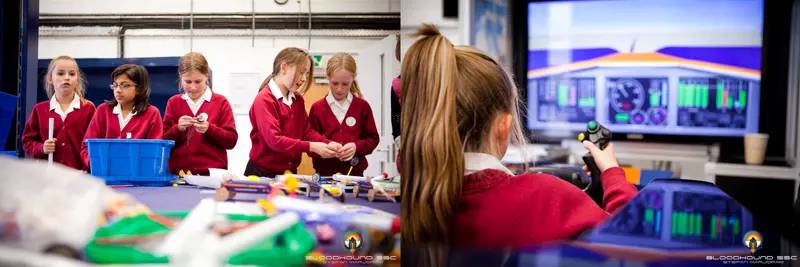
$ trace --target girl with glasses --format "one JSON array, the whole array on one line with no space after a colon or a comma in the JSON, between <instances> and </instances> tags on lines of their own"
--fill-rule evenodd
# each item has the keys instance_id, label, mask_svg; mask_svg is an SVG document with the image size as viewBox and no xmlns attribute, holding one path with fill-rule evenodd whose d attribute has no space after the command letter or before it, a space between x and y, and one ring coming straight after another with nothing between
<instances>
[{"instance_id":1,"label":"girl with glasses","mask_svg":"<svg viewBox=\"0 0 800 267\"><path fill-rule=\"evenodd\" d=\"M101 138L114 139L118 138L125 139L161 139L163 133L161 115L157 108L149 104L150 88L148 71L142 66L131 64L125 64L116 68L111 74L112 82L110 86L114 93L114 99L105 101L105 103L98 106L96 113L90 124L84 139L94 139ZM86 166L90 166L89 161L88 149L84 142L82 146L81 157Z\"/></svg>"}]
</instances>

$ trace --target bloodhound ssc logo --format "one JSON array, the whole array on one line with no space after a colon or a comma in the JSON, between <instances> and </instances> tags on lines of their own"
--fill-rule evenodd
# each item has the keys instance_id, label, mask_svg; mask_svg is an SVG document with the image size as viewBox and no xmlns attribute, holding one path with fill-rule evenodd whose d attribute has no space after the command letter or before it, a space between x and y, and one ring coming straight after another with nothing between
<instances>
[{"instance_id":1,"label":"bloodhound ssc logo","mask_svg":"<svg viewBox=\"0 0 800 267\"><path fill-rule=\"evenodd\" d=\"M761 234L759 232L755 231L750 231L744 234L743 241L744 245L753 253L758 250L762 248L762 244L763 238Z\"/></svg>"},{"instance_id":2,"label":"bloodhound ssc logo","mask_svg":"<svg viewBox=\"0 0 800 267\"><path fill-rule=\"evenodd\" d=\"M354 231L347 231L343 237L343 242L344 248L345 248L353 254L362 246L362 238L360 234Z\"/></svg>"}]
</instances>

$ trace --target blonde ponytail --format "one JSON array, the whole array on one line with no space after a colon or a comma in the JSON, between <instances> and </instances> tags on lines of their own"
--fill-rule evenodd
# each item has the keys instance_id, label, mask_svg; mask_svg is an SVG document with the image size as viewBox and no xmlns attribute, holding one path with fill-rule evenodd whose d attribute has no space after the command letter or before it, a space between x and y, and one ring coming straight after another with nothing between
<instances>
[{"instance_id":1,"label":"blonde ponytail","mask_svg":"<svg viewBox=\"0 0 800 267\"><path fill-rule=\"evenodd\" d=\"M514 145L523 145L526 141L522 134L519 116L519 99L517 89L511 76L493 59L481 51L468 47L454 47L433 25L424 25L412 37L420 37L407 51L402 61L401 110L402 176L401 185L404 196L402 203L403 241L412 246L422 246L417 255L432 266L441 266L447 261L448 247L456 244L454 229L465 176L464 152L473 152L491 154L499 158L503 156L505 144L500 144L493 129L500 118L511 115L513 119L508 142Z\"/></svg>"},{"instance_id":2,"label":"blonde ponytail","mask_svg":"<svg viewBox=\"0 0 800 267\"><path fill-rule=\"evenodd\" d=\"M447 244L453 241L452 230L463 183L464 171L464 155L458 129L456 110L457 65L454 46L432 25L426 24L412 37L422 37L409 48L402 65L402 74L405 80L402 84L401 135L403 147L402 156L402 173L406 176L402 180L402 189L404 197L402 213L404 232L402 237L412 243L440 242Z\"/></svg>"}]
</instances>

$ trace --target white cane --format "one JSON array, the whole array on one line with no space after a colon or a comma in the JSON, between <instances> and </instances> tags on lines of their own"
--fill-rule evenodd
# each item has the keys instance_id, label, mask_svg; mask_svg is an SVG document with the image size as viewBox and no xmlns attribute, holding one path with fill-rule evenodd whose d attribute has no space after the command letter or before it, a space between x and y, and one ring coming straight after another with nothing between
<instances>
[{"instance_id":1,"label":"white cane","mask_svg":"<svg viewBox=\"0 0 800 267\"><path fill-rule=\"evenodd\" d=\"M54 118L49 118L48 139L49 140L53 139L53 138ZM53 160L53 152L50 152L48 155L48 163L52 164Z\"/></svg>"}]
</instances>

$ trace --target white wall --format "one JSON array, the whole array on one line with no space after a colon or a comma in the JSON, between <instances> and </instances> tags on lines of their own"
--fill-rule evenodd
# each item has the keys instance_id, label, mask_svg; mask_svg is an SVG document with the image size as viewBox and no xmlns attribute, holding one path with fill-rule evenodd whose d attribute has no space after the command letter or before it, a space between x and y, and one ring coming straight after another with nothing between
<instances>
[{"instance_id":1,"label":"white wall","mask_svg":"<svg viewBox=\"0 0 800 267\"><path fill-rule=\"evenodd\" d=\"M401 4L401 36L402 34L401 44L402 56L404 56L406 51L411 45L416 40L407 36L413 34L422 24L429 23L433 24L438 27L441 33L445 36L455 45L467 45L463 41L461 30L461 26L458 19L443 18L443 0L402 0Z\"/></svg>"}]
</instances>

